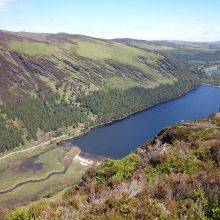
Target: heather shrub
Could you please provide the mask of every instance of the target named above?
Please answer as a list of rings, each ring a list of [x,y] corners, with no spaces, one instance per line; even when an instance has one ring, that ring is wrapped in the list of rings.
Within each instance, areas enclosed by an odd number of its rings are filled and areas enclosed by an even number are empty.
[[[208,140],[212,138],[214,134],[214,131],[216,131],[212,128],[208,128],[210,129],[201,129],[203,130],[199,129],[198,131],[191,132],[191,134],[189,136],[189,141],[196,141],[200,140],[200,141],[204,140]]]
[[[189,150],[182,152],[183,155],[181,155],[180,149],[172,148],[169,152],[169,156],[161,163],[156,166],[156,170],[162,173],[168,173],[168,174],[173,172],[176,173],[188,173],[186,174],[194,173],[200,170],[201,168],[201,161],[197,159],[195,155],[194,156],[193,151]]]
[[[137,154],[133,153],[120,160],[112,160],[110,159],[99,167],[97,171],[94,176],[96,180],[106,180],[108,181],[112,179],[127,179],[131,178],[136,166],[138,163],[138,158]]]
[[[217,220],[220,219],[220,206],[217,207],[212,209],[212,218],[213,220]]]
[[[19,208],[21,209],[17,209],[13,211],[11,211],[8,215],[6,212],[6,216],[8,216],[4,219],[9,220],[29,220],[33,219],[31,214],[28,209],[29,208],[22,209],[24,208]]]
[[[43,202],[38,202],[31,204],[29,207],[29,211],[31,214],[33,218],[37,218],[37,217],[41,216],[41,215],[45,210],[47,208],[47,204]]]

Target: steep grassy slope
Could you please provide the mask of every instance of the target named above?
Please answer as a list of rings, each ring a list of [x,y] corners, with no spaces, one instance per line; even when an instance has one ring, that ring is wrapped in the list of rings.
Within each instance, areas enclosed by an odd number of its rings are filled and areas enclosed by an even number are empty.
[[[50,90],[57,91],[62,95],[69,97],[73,95],[76,96],[82,92],[87,92],[109,87],[129,88],[133,86],[142,86],[146,88],[151,88],[157,86],[162,83],[174,83],[178,78],[190,76],[190,69],[185,65],[171,58],[167,58],[156,52],[143,50],[112,41],[97,39],[84,36],[64,34],[65,33],[55,34],[44,34],[18,33],[0,31],[0,98],[1,102],[6,102],[9,100],[17,100],[26,95],[33,95],[39,92]]]
[[[132,46],[146,50],[155,50],[174,57],[180,60],[188,61],[190,63],[195,65],[198,64],[208,65],[219,64],[220,62],[220,48],[219,44],[214,42],[212,43],[187,42],[177,41],[150,41],[131,39],[116,39],[113,41],[117,42],[122,43],[126,45]]]
[[[171,56],[175,58],[184,62],[188,62],[190,65],[192,70],[196,72],[200,71],[203,75],[204,82],[209,83],[220,85],[220,76],[218,75],[209,74],[206,70],[211,67],[216,66],[220,66],[220,47],[218,42],[204,43],[195,42],[169,41],[149,41],[132,39],[128,39],[116,39],[113,41],[117,42],[122,43],[126,45],[132,46],[136,48],[140,48],[146,50],[159,51],[167,56]]]
[[[78,186],[67,189],[63,195],[57,199],[35,202],[24,208],[17,209],[5,215],[5,219],[33,219],[31,218],[54,219],[58,218],[65,219],[216,219],[220,219],[220,127],[220,114],[218,113],[205,119],[187,122],[164,129],[151,141],[138,148],[135,152],[120,160],[108,160],[97,168],[93,168],[85,174],[82,183]]]

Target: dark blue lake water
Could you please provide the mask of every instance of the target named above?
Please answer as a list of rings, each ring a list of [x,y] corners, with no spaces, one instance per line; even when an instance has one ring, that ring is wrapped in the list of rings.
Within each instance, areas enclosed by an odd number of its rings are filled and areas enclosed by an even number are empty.
[[[71,142],[75,145],[81,148],[83,152],[114,158],[120,158],[128,154],[148,140],[153,138],[162,128],[181,122],[181,120],[188,120],[197,119],[211,114],[219,110],[220,100],[220,88],[214,87],[215,86],[202,85],[196,89],[180,97],[164,103],[155,106],[138,113],[132,115],[124,119],[93,130],[82,136],[72,139]]]
[[[211,74],[220,74],[220,68],[213,68],[215,69],[210,69],[209,72]]]

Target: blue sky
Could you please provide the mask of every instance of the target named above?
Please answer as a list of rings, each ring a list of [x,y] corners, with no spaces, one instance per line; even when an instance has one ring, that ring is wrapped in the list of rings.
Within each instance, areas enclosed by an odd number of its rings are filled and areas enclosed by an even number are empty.
[[[203,41],[213,41],[220,40],[220,0],[0,0],[0,29],[16,31],[41,32],[48,32],[52,33],[61,32],[66,32],[76,34],[82,34],[99,37],[106,38],[128,37],[132,38],[152,40],[180,40]]]

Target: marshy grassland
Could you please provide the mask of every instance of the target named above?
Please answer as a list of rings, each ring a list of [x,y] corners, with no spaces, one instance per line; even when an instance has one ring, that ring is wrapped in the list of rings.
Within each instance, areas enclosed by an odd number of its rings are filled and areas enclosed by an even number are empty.
[[[49,144],[49,145],[37,148],[29,151],[14,155],[13,154],[6,158],[0,161],[0,173],[1,177],[0,192],[0,207],[7,207],[23,203],[53,192],[71,184],[78,182],[89,166],[85,166],[81,165],[80,160],[73,160],[81,151],[75,147],[59,147],[55,144]]]

